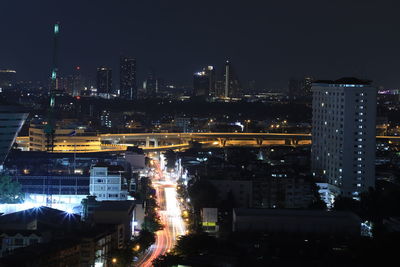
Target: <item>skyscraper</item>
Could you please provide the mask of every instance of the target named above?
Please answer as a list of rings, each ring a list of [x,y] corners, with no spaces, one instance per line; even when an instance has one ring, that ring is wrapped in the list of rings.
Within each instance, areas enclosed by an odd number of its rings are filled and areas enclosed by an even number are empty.
[[[312,77],[308,76],[307,76],[300,80],[296,79],[290,79],[289,82],[289,99],[294,100],[300,98],[310,98],[311,96],[311,90],[313,79]]]
[[[193,94],[196,96],[215,96],[215,71],[213,66],[208,66],[204,68],[203,67],[203,71],[195,73],[193,79],[193,90],[194,88]]]
[[[120,60],[120,95],[122,98],[132,100],[137,98],[136,76],[136,60],[132,58],[126,57],[121,57]]]
[[[159,89],[158,80],[155,75],[155,73],[153,69],[149,69],[151,70],[149,71],[146,79],[143,83],[143,88],[147,97],[153,97],[157,95]]]
[[[236,97],[240,97],[241,95],[241,86],[235,71],[232,66],[232,64],[228,61],[227,60],[225,65],[224,82],[224,88],[223,97],[228,98]]]
[[[215,68],[212,66],[208,66],[203,69],[205,71],[209,78],[209,95],[212,96],[216,96],[216,77]]]
[[[310,76],[306,76],[305,78],[304,76],[304,83],[303,87],[304,91],[304,95],[307,97],[311,97],[312,95],[312,84],[314,80],[314,78]]]
[[[322,178],[326,185],[325,189],[329,189],[324,197],[326,202],[332,203],[335,195],[339,194],[343,196],[358,199],[361,193],[375,186],[375,140],[376,100],[377,90],[370,85],[370,81],[359,80],[354,78],[343,78],[335,81],[316,81],[312,87],[313,96],[312,143],[312,169],[315,176]]]
[[[82,91],[84,87],[83,84],[83,78],[80,71],[80,67],[78,66],[74,68],[73,74],[66,77],[65,84],[65,89],[67,93],[73,96],[77,96],[80,95],[81,89]]]
[[[112,90],[112,69],[107,67],[102,66],[98,68],[97,69],[97,92],[100,96],[100,94],[108,96],[113,93]]]

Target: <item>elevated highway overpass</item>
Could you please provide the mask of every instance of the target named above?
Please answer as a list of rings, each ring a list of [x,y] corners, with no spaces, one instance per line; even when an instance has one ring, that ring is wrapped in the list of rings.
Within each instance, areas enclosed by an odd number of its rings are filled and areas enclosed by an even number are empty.
[[[187,143],[191,141],[203,141],[218,142],[219,145],[223,146],[227,145],[230,141],[253,141],[258,145],[266,144],[265,141],[281,141],[288,145],[309,144],[311,139],[311,135],[299,133],[294,134],[282,133],[136,133],[134,134],[102,134],[100,137],[102,143],[117,144],[134,144],[143,145],[144,147],[148,147],[152,146],[157,147],[160,145],[169,145]]]
[[[203,133],[135,133],[113,134],[100,134],[96,136],[100,139],[101,146],[95,151],[91,150],[86,152],[93,152],[100,151],[104,152],[123,151],[129,146],[138,146],[149,152],[158,151],[162,151],[170,149],[184,149],[189,147],[191,141],[196,141],[202,143],[208,146],[220,147],[231,146],[258,146],[281,145],[297,146],[298,145],[307,145],[311,144],[311,134],[307,133],[213,133],[205,132]],[[29,150],[29,137],[17,137],[17,144],[24,150]],[[400,136],[376,136],[377,140],[383,140],[400,143]],[[85,153],[85,151],[78,152],[76,151],[63,151],[67,153]]]
[[[104,144],[127,145],[138,145],[145,149],[168,147],[174,148],[172,147],[179,145],[183,147],[193,141],[211,144],[211,145],[223,147],[231,145],[256,145],[260,146],[267,145],[289,145],[293,146],[300,145],[307,145],[311,144],[311,133],[215,133],[205,132],[203,133],[144,133],[122,134],[104,134],[100,135],[101,142]],[[400,136],[376,136],[377,140],[395,141],[400,142]]]

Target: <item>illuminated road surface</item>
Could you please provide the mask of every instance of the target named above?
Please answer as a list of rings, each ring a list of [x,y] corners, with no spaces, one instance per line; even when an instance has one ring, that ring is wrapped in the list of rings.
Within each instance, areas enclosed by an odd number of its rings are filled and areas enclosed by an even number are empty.
[[[156,233],[156,240],[155,244],[151,246],[145,255],[144,254],[136,264],[136,266],[140,266],[147,267],[152,266],[152,261],[159,256],[164,254],[173,248],[178,237],[185,234],[185,226],[181,216],[181,210],[177,200],[176,183],[171,181],[153,181],[153,185],[156,190],[158,202],[160,207],[159,213],[161,221],[164,226],[164,229]],[[153,177],[164,179],[162,173],[158,172]],[[166,180],[170,180],[167,177]],[[161,170],[156,167],[159,171]]]

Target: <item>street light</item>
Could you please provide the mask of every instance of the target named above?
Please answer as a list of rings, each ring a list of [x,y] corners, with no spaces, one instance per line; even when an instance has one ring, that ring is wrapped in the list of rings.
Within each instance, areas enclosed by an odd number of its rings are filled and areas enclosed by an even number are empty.
[[[113,264],[117,263],[117,259],[116,258],[112,258],[112,262]]]

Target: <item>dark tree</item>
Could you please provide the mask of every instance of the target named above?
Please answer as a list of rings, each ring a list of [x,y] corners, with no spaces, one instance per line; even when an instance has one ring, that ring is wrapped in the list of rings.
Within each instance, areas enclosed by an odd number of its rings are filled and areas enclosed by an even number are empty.
[[[183,260],[183,258],[177,255],[175,255],[171,253],[166,253],[168,254],[162,255],[160,256],[153,261],[153,265],[156,267],[163,267],[178,266]]]
[[[17,182],[13,181],[10,176],[6,175],[0,175],[0,203],[11,203],[9,204],[15,203],[19,203],[23,202],[23,195],[21,191],[21,185]]]
[[[191,234],[180,237],[174,250],[177,255],[185,257],[195,255],[204,254],[215,249],[217,244],[216,242],[216,238],[208,235],[204,233],[198,234]]]
[[[172,150],[167,150],[164,154],[165,157],[167,162],[166,166],[171,169],[175,168],[175,166],[177,159],[177,154]]]

